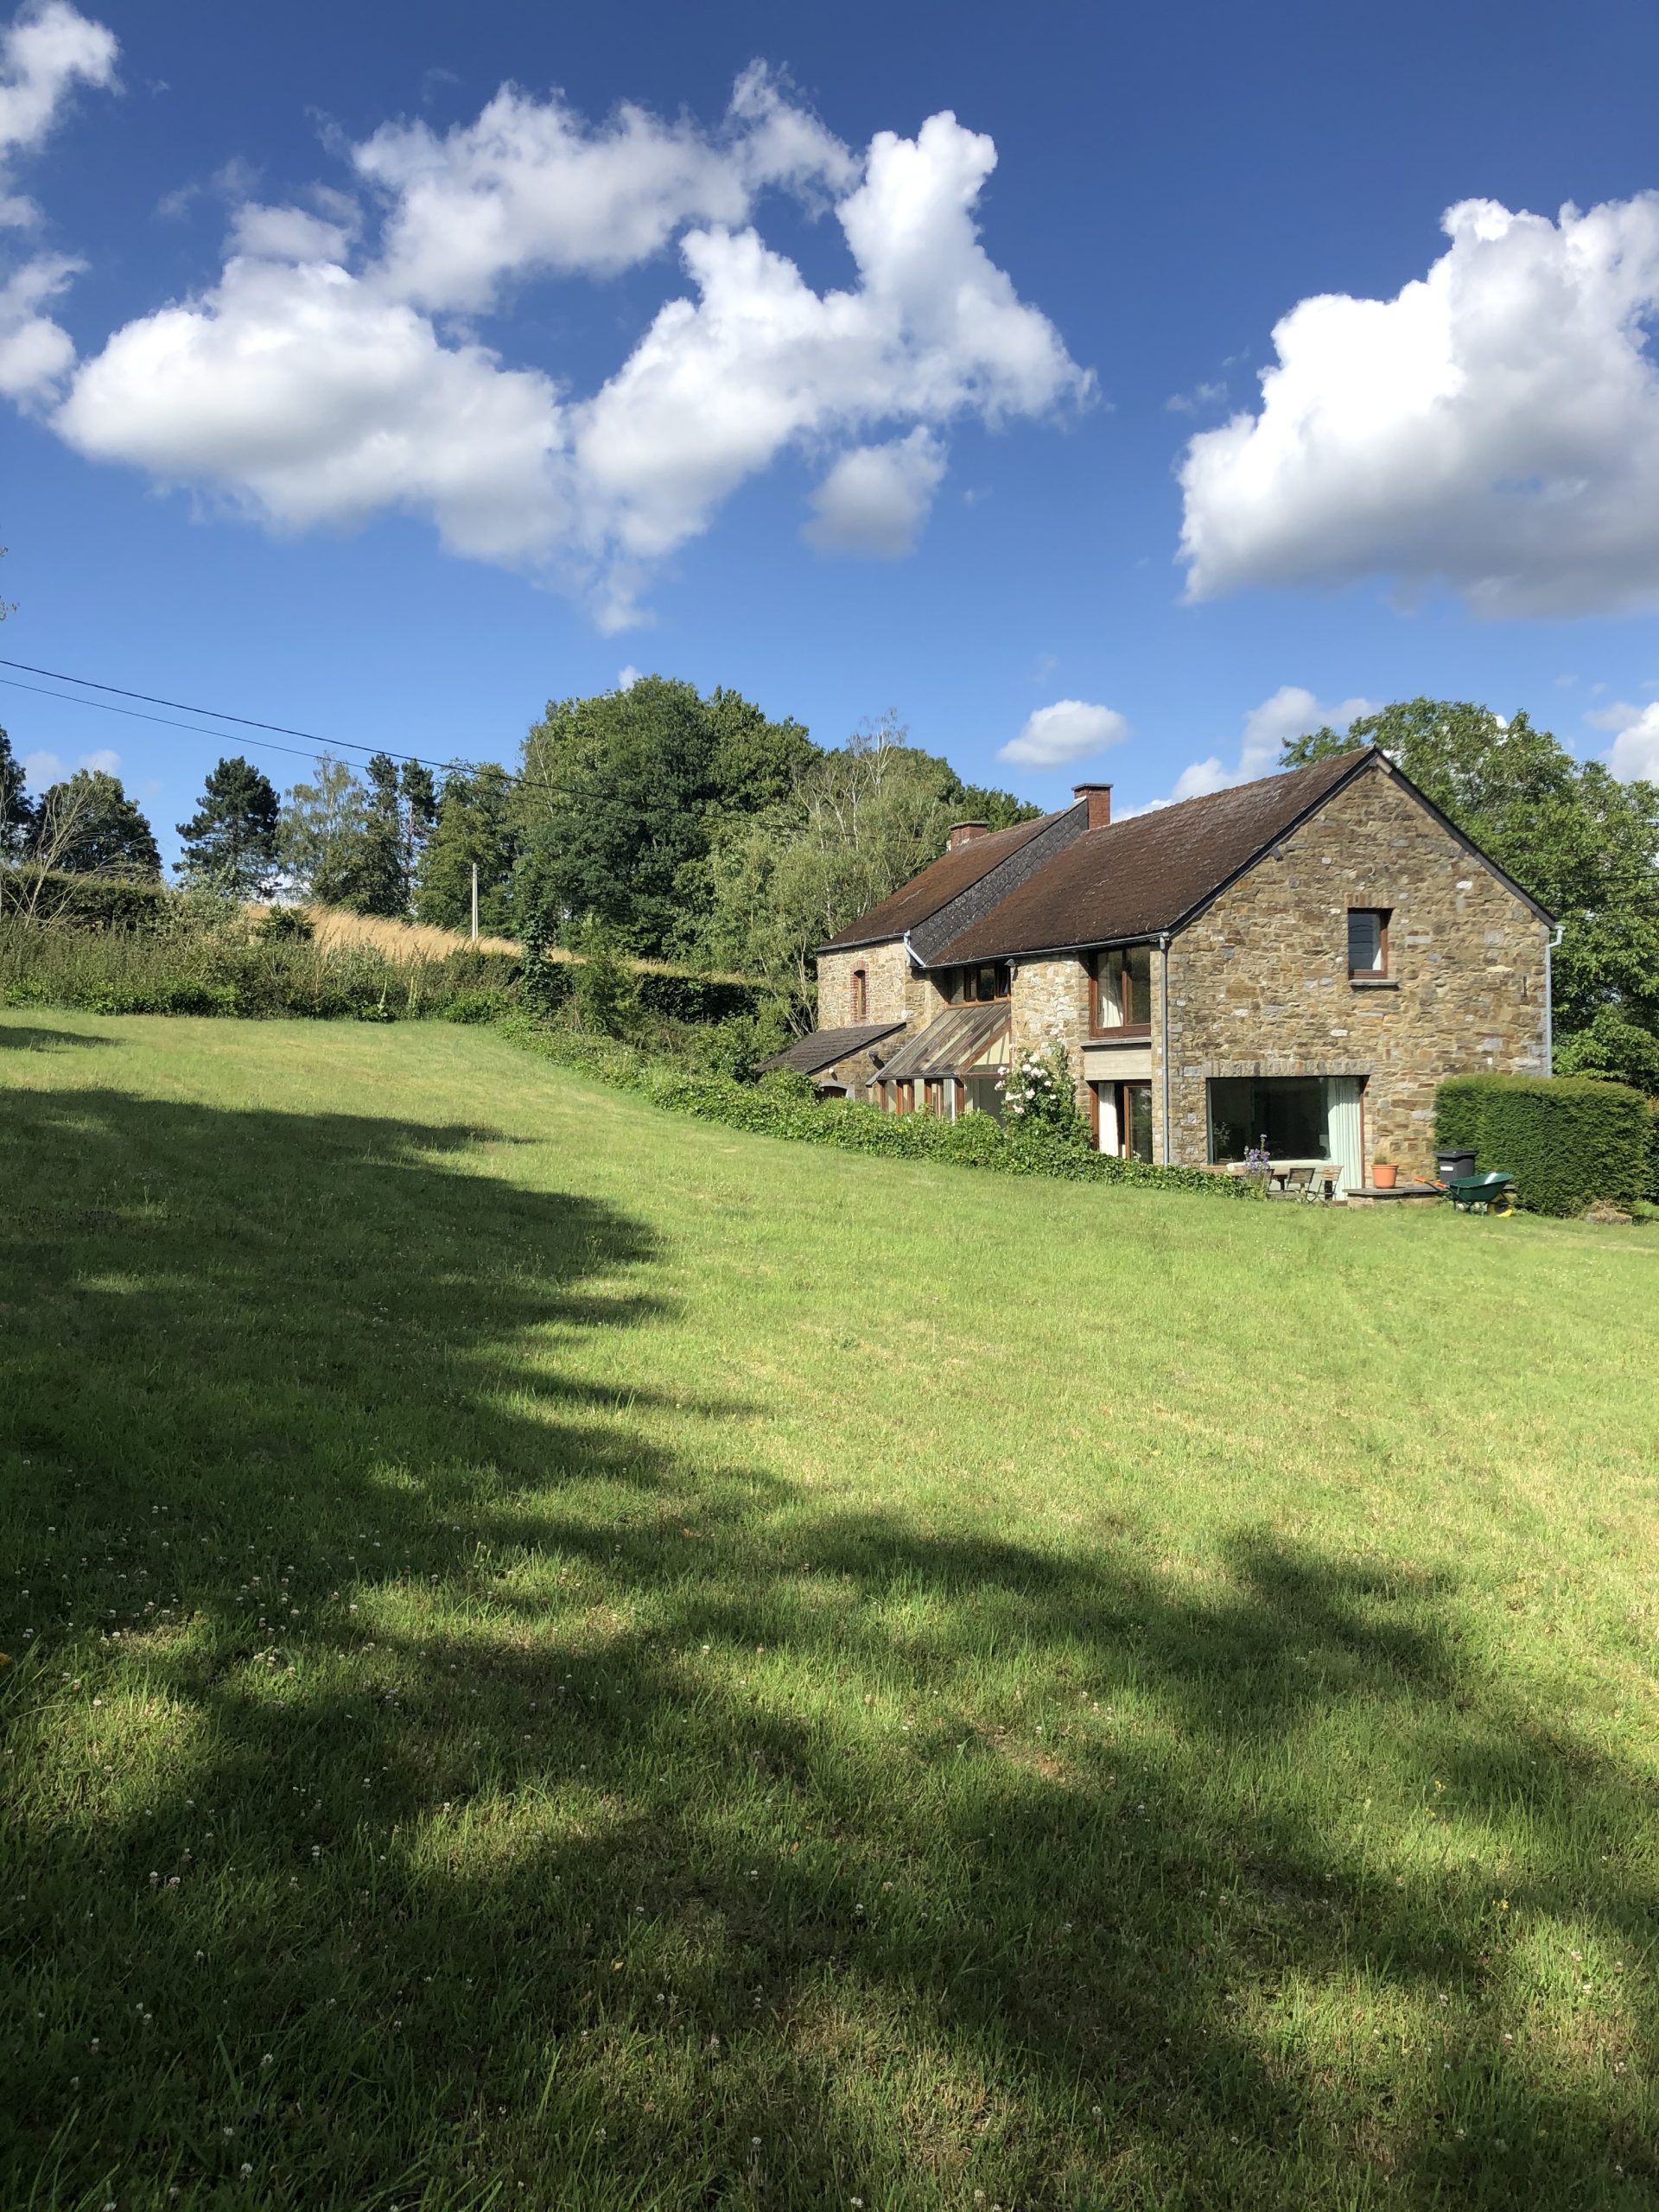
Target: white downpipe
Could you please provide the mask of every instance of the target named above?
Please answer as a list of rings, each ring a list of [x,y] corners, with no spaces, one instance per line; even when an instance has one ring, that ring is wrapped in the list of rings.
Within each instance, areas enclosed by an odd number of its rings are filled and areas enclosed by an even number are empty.
[[[1169,932],[1164,932],[1160,938],[1160,990],[1161,1030],[1160,1053],[1162,1102],[1162,1164],[1172,1165],[1170,1107],[1169,1025]]]
[[[1545,949],[1545,1074],[1553,1076],[1553,954],[1561,943],[1566,924],[1557,923]]]

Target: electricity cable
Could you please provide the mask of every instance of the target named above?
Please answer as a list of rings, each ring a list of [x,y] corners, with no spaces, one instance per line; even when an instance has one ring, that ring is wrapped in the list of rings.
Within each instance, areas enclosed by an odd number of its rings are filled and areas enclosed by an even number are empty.
[[[0,656],[0,667],[20,670],[60,683],[110,693],[118,698],[143,701],[148,706],[162,706],[249,729],[305,739],[310,750],[276,743],[269,737],[243,741],[257,747],[309,759],[349,750],[448,772],[459,766],[477,769],[487,764],[438,760],[349,741],[328,741],[298,728],[180,702],[35,666]],[[66,702],[223,740],[226,733],[102,700],[83,698],[22,681],[19,677],[0,677],[0,683]],[[557,796],[569,796],[569,788],[504,769],[499,772],[512,783]]]

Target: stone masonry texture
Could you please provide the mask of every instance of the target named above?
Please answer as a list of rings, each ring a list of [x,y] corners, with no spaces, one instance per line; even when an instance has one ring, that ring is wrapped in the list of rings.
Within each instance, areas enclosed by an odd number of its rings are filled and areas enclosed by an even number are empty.
[[[1547,1073],[1546,924],[1377,763],[1291,833],[1172,942],[1169,967],[1170,1095],[1173,1159],[1202,1162],[1208,1150],[1206,1080],[1224,1075],[1351,1074],[1362,1077],[1363,1161],[1390,1160],[1412,1177],[1433,1172],[1434,1090],[1447,1075],[1478,1071]],[[1351,907],[1389,912],[1389,980],[1384,986],[1350,982],[1347,968],[1347,913]],[[1154,1006],[1154,1072],[1160,1041]]]

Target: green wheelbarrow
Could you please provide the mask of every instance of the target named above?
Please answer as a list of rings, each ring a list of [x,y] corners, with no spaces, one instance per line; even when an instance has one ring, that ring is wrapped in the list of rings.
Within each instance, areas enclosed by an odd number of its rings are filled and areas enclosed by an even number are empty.
[[[1502,1217],[1510,1215],[1516,1208],[1515,1178],[1505,1173],[1492,1171],[1483,1173],[1450,1178],[1444,1185],[1457,1211],[1486,1213]]]

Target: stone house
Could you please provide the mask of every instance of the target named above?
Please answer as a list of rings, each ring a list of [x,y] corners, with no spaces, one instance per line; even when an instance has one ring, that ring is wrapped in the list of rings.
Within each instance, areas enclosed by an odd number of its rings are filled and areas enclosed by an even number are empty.
[[[818,950],[820,1030],[779,1057],[828,1090],[877,1101],[893,1112],[1001,1113],[1001,1079],[1014,1052],[1059,1038],[1099,1147],[1152,1161],[1224,1165],[1265,1138],[1276,1161],[1337,1160],[1344,1192],[1363,1188],[1376,1160],[1419,1177],[1432,1170],[1433,1094],[1452,1072],[1549,1071],[1551,916],[1460,832],[1380,751],[1368,748],[1114,823],[1109,785],[1078,785],[1071,806],[994,835],[981,823],[957,824],[943,857]]]

